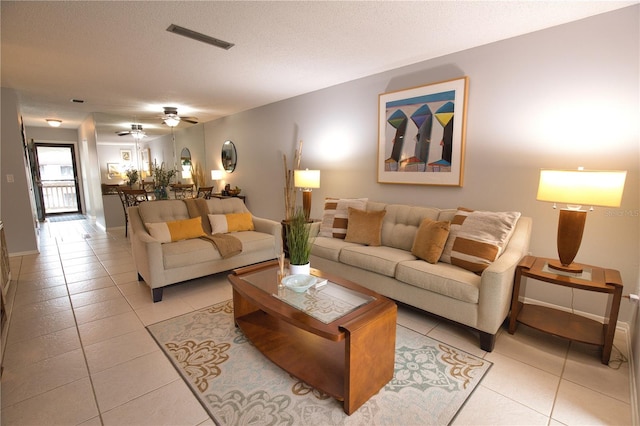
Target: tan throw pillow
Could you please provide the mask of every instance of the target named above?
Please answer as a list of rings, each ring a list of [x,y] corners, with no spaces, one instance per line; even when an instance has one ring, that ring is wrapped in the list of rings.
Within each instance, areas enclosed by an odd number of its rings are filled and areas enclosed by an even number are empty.
[[[411,251],[414,256],[433,264],[437,263],[440,258],[446,243],[450,228],[450,222],[446,221],[436,221],[426,218],[421,223],[416,234]]]
[[[509,240],[522,213],[515,212],[463,211],[459,210],[453,220],[450,235],[446,245],[451,246],[450,263],[473,272],[479,274],[501,255]],[[457,228],[455,238],[450,242],[454,226]]]
[[[371,246],[380,246],[381,242],[381,233],[383,220],[386,213],[386,210],[376,211],[367,211],[356,209],[352,207],[348,207],[348,225],[345,238],[345,242],[349,242],[363,244]]]
[[[181,240],[201,237],[206,235],[202,227],[201,218],[197,218],[159,223],[147,223],[145,224],[151,236],[162,243],[172,242]]]

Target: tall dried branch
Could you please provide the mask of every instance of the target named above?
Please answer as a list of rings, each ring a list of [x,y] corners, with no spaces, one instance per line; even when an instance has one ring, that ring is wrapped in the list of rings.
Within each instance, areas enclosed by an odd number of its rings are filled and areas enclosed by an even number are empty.
[[[302,141],[300,141],[298,147],[294,153],[293,166],[291,169],[289,168],[286,154],[283,154],[283,161],[285,177],[285,186],[284,190],[285,204],[285,219],[290,221],[293,217],[296,209],[296,195],[294,181],[294,170],[299,169],[302,153]]]

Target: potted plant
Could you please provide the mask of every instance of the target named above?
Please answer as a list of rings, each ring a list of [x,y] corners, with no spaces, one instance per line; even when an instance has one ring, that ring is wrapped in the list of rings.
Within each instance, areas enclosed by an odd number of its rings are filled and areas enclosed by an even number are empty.
[[[298,208],[291,219],[286,223],[286,234],[289,257],[290,269],[291,274],[310,274],[310,265],[309,260],[313,241],[310,237],[310,227],[305,217],[303,208]]]

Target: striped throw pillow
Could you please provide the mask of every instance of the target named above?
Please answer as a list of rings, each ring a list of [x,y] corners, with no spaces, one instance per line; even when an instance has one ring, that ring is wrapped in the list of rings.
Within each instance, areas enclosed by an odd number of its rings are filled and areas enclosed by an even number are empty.
[[[521,213],[517,212],[503,212],[469,211],[465,209],[459,209],[452,221],[450,233],[445,249],[441,261],[449,263],[479,274],[501,255],[509,240]]]
[[[351,207],[362,210],[366,210],[366,204],[369,198],[351,199],[326,198],[322,221],[320,226],[320,230],[318,236],[332,238],[345,239],[348,222],[348,207]]]

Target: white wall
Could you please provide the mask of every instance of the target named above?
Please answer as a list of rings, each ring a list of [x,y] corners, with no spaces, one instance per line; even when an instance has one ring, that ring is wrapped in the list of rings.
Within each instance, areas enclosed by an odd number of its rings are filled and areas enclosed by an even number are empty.
[[[531,253],[556,258],[556,234],[558,214],[549,204],[535,201],[539,168],[561,168],[623,169],[629,171],[622,206],[618,209],[598,208],[589,214],[582,245],[576,261],[620,270],[625,284],[625,293],[636,292],[638,280],[639,191],[638,181],[639,159],[639,7],[632,7],[386,72],[227,117],[205,124],[207,169],[219,168],[222,143],[228,138],[236,144],[239,165],[234,173],[227,175],[226,182],[242,187],[250,209],[257,215],[279,220],[284,216],[284,178],[282,154],[292,157],[297,140],[304,140],[301,168],[321,169],[321,188],[313,191],[312,216],[318,218],[322,213],[322,199],[327,196],[368,197],[372,200],[442,207],[464,206],[476,209],[520,211],[534,220]],[[463,188],[408,185],[379,184],[376,177],[378,94],[455,78],[469,76],[465,180]],[[571,290],[542,284],[528,286],[527,296],[567,307],[571,305]],[[604,297],[576,290],[572,306],[577,310],[604,316]],[[629,303],[623,302],[620,320],[629,321],[631,311]]]
[[[32,204],[33,189],[30,185],[25,162],[23,138],[21,131],[20,113],[17,96],[13,89],[1,88],[1,123],[0,188],[0,218],[4,223],[7,246],[10,255],[36,253],[38,249],[36,234],[37,217]],[[9,183],[9,175],[14,181]]]

